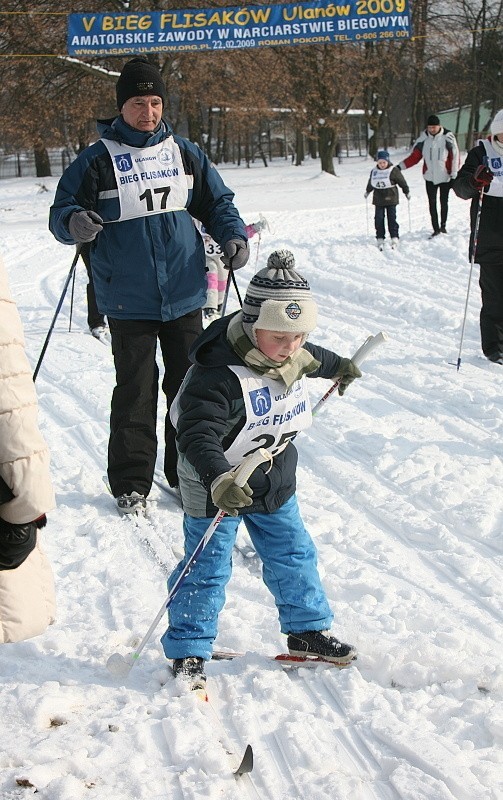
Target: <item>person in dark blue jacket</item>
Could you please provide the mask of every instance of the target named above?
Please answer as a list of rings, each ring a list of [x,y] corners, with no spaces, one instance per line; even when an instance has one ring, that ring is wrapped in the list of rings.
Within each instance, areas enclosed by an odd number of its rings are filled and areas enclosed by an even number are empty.
[[[225,267],[236,270],[245,265],[249,252],[245,227],[233,202],[234,196],[198,146],[174,134],[162,117],[167,91],[159,70],[141,56],[126,63],[115,86],[120,115],[111,120],[98,122],[99,140],[83,151],[60,178],[48,226],[59,242],[73,245],[91,241],[90,257],[98,310],[109,319],[117,382],[112,396],[108,461],[108,481],[121,513],[144,513],[153,478],[157,449],[156,426],[159,371],[156,361],[156,346],[159,339],[165,370],[162,387],[167,399],[164,470],[170,486],[178,486],[174,430],[169,419],[169,409],[189,365],[188,350],[202,329],[202,309],[206,295],[204,244],[191,219],[197,218],[223,250]]]
[[[225,602],[225,588],[231,574],[233,546],[239,523],[243,520],[263,564],[263,578],[276,603],[282,632],[288,635],[287,645],[290,653],[322,657],[344,666],[357,656],[354,648],[328,633],[333,617],[318,573],[316,549],[302,521],[296,501],[296,477],[297,451],[292,440],[313,421],[305,377],[322,377],[339,381],[340,395],[361,372],[351,360],[305,340],[317,324],[317,308],[307,281],[296,270],[292,252],[284,250],[270,254],[266,267],[254,276],[247,291],[241,311],[213,322],[199,338],[190,354],[194,365],[189,370],[171,412],[176,425],[179,456],[178,469],[184,513],[185,556],[167,582],[172,588],[219,508],[226,512],[207,547],[202,551],[169,606],[169,628],[161,639],[166,657],[173,660],[173,673],[186,679],[193,689],[205,686],[204,661],[210,659],[217,631],[218,615]],[[272,464],[258,466],[241,489],[235,482],[235,468],[257,449],[264,448],[273,456]]]

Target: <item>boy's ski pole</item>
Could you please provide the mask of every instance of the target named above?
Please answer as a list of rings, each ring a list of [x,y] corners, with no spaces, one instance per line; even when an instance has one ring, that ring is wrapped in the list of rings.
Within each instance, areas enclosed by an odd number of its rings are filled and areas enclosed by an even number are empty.
[[[152,635],[159,622],[166,612],[200,554],[209,542],[219,524],[227,513],[220,509],[210,524],[190,557],[183,568],[147,632],[135,651],[126,657],[118,653],[112,654],[107,661],[107,669],[116,677],[126,677],[136,662]],[[256,468],[262,463],[272,460],[272,455],[266,450],[261,448],[245,458],[235,471],[235,485],[242,487],[247,481]]]
[[[356,366],[360,366],[363,362],[377,346],[386,341],[389,337],[383,331],[373,336],[369,336],[352,357],[351,359]],[[314,417],[321,407],[329,398],[341,383],[339,378],[328,390],[316,404],[312,410],[312,414]]]

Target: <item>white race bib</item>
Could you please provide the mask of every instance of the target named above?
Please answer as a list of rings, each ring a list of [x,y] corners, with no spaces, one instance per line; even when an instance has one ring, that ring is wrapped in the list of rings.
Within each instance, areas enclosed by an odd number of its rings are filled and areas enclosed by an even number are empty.
[[[484,146],[486,151],[488,163],[488,167],[494,175],[493,179],[485,193],[492,196],[503,197],[503,158],[495,149],[489,140],[483,140],[481,142]]]
[[[371,171],[370,183],[374,189],[383,189],[391,187],[392,185],[390,178],[390,174],[394,166],[391,166],[383,170],[376,167]]]
[[[120,221],[185,209],[188,198],[188,186],[179,146],[175,142],[172,135],[158,144],[145,148],[136,148],[107,139],[102,139],[110,154],[117,184],[120,207]]]
[[[273,456],[284,450],[288,443],[299,432],[309,427],[312,423],[311,407],[307,389],[307,382],[304,376],[293,384],[291,388],[285,391],[282,382],[262,376],[251,375],[249,368],[237,366],[228,366],[240,380],[246,414],[246,422],[234,441],[225,452],[226,458],[233,467],[241,463],[245,456],[261,447],[266,448]]]

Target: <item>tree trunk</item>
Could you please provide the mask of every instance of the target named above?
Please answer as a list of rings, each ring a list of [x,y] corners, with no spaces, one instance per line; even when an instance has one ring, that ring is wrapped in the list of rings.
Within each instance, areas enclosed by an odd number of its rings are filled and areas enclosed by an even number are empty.
[[[298,127],[296,127],[295,132],[295,166],[301,166],[303,162],[305,157],[304,142],[304,138],[302,130]]]
[[[321,125],[318,128],[318,137],[319,151],[322,171],[335,176],[335,171],[333,162],[335,147],[335,137],[334,132],[331,128]]]
[[[51,176],[51,168],[49,156],[47,149],[43,143],[40,140],[34,143],[34,152],[36,172],[36,177],[46,177]]]

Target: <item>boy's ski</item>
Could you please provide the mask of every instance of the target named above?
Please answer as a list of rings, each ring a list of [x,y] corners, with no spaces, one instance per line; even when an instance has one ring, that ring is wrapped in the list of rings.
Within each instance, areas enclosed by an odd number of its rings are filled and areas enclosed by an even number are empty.
[[[247,744],[243,755],[240,760],[236,753],[234,743],[230,741],[226,730],[217,712],[211,702],[204,688],[195,693],[205,702],[204,711],[211,719],[214,730],[219,731],[218,737],[230,760],[234,776],[237,778],[241,776],[249,773],[253,770],[254,760],[253,750],[250,744]]]
[[[321,665],[325,665],[341,669],[350,666],[352,661],[356,660],[356,656],[349,661],[343,662],[339,662],[322,658],[318,656],[298,656],[287,653],[282,653],[281,654],[260,656],[272,662],[278,663],[285,667],[299,668],[300,667],[316,667]],[[225,651],[215,650],[212,655],[212,660],[232,660],[245,657],[248,654],[241,652]]]
[[[211,702],[205,689],[199,686],[195,686],[191,690],[191,696],[198,697],[203,703],[202,709],[206,716],[210,718],[212,729],[215,736],[223,747],[228,758],[232,773],[236,779],[243,775],[249,774],[253,770],[254,762],[254,757],[253,750],[250,744],[246,745],[243,755],[239,757],[235,743],[231,741],[220,717]],[[170,720],[167,718],[162,720],[162,728],[169,744],[172,733]]]

